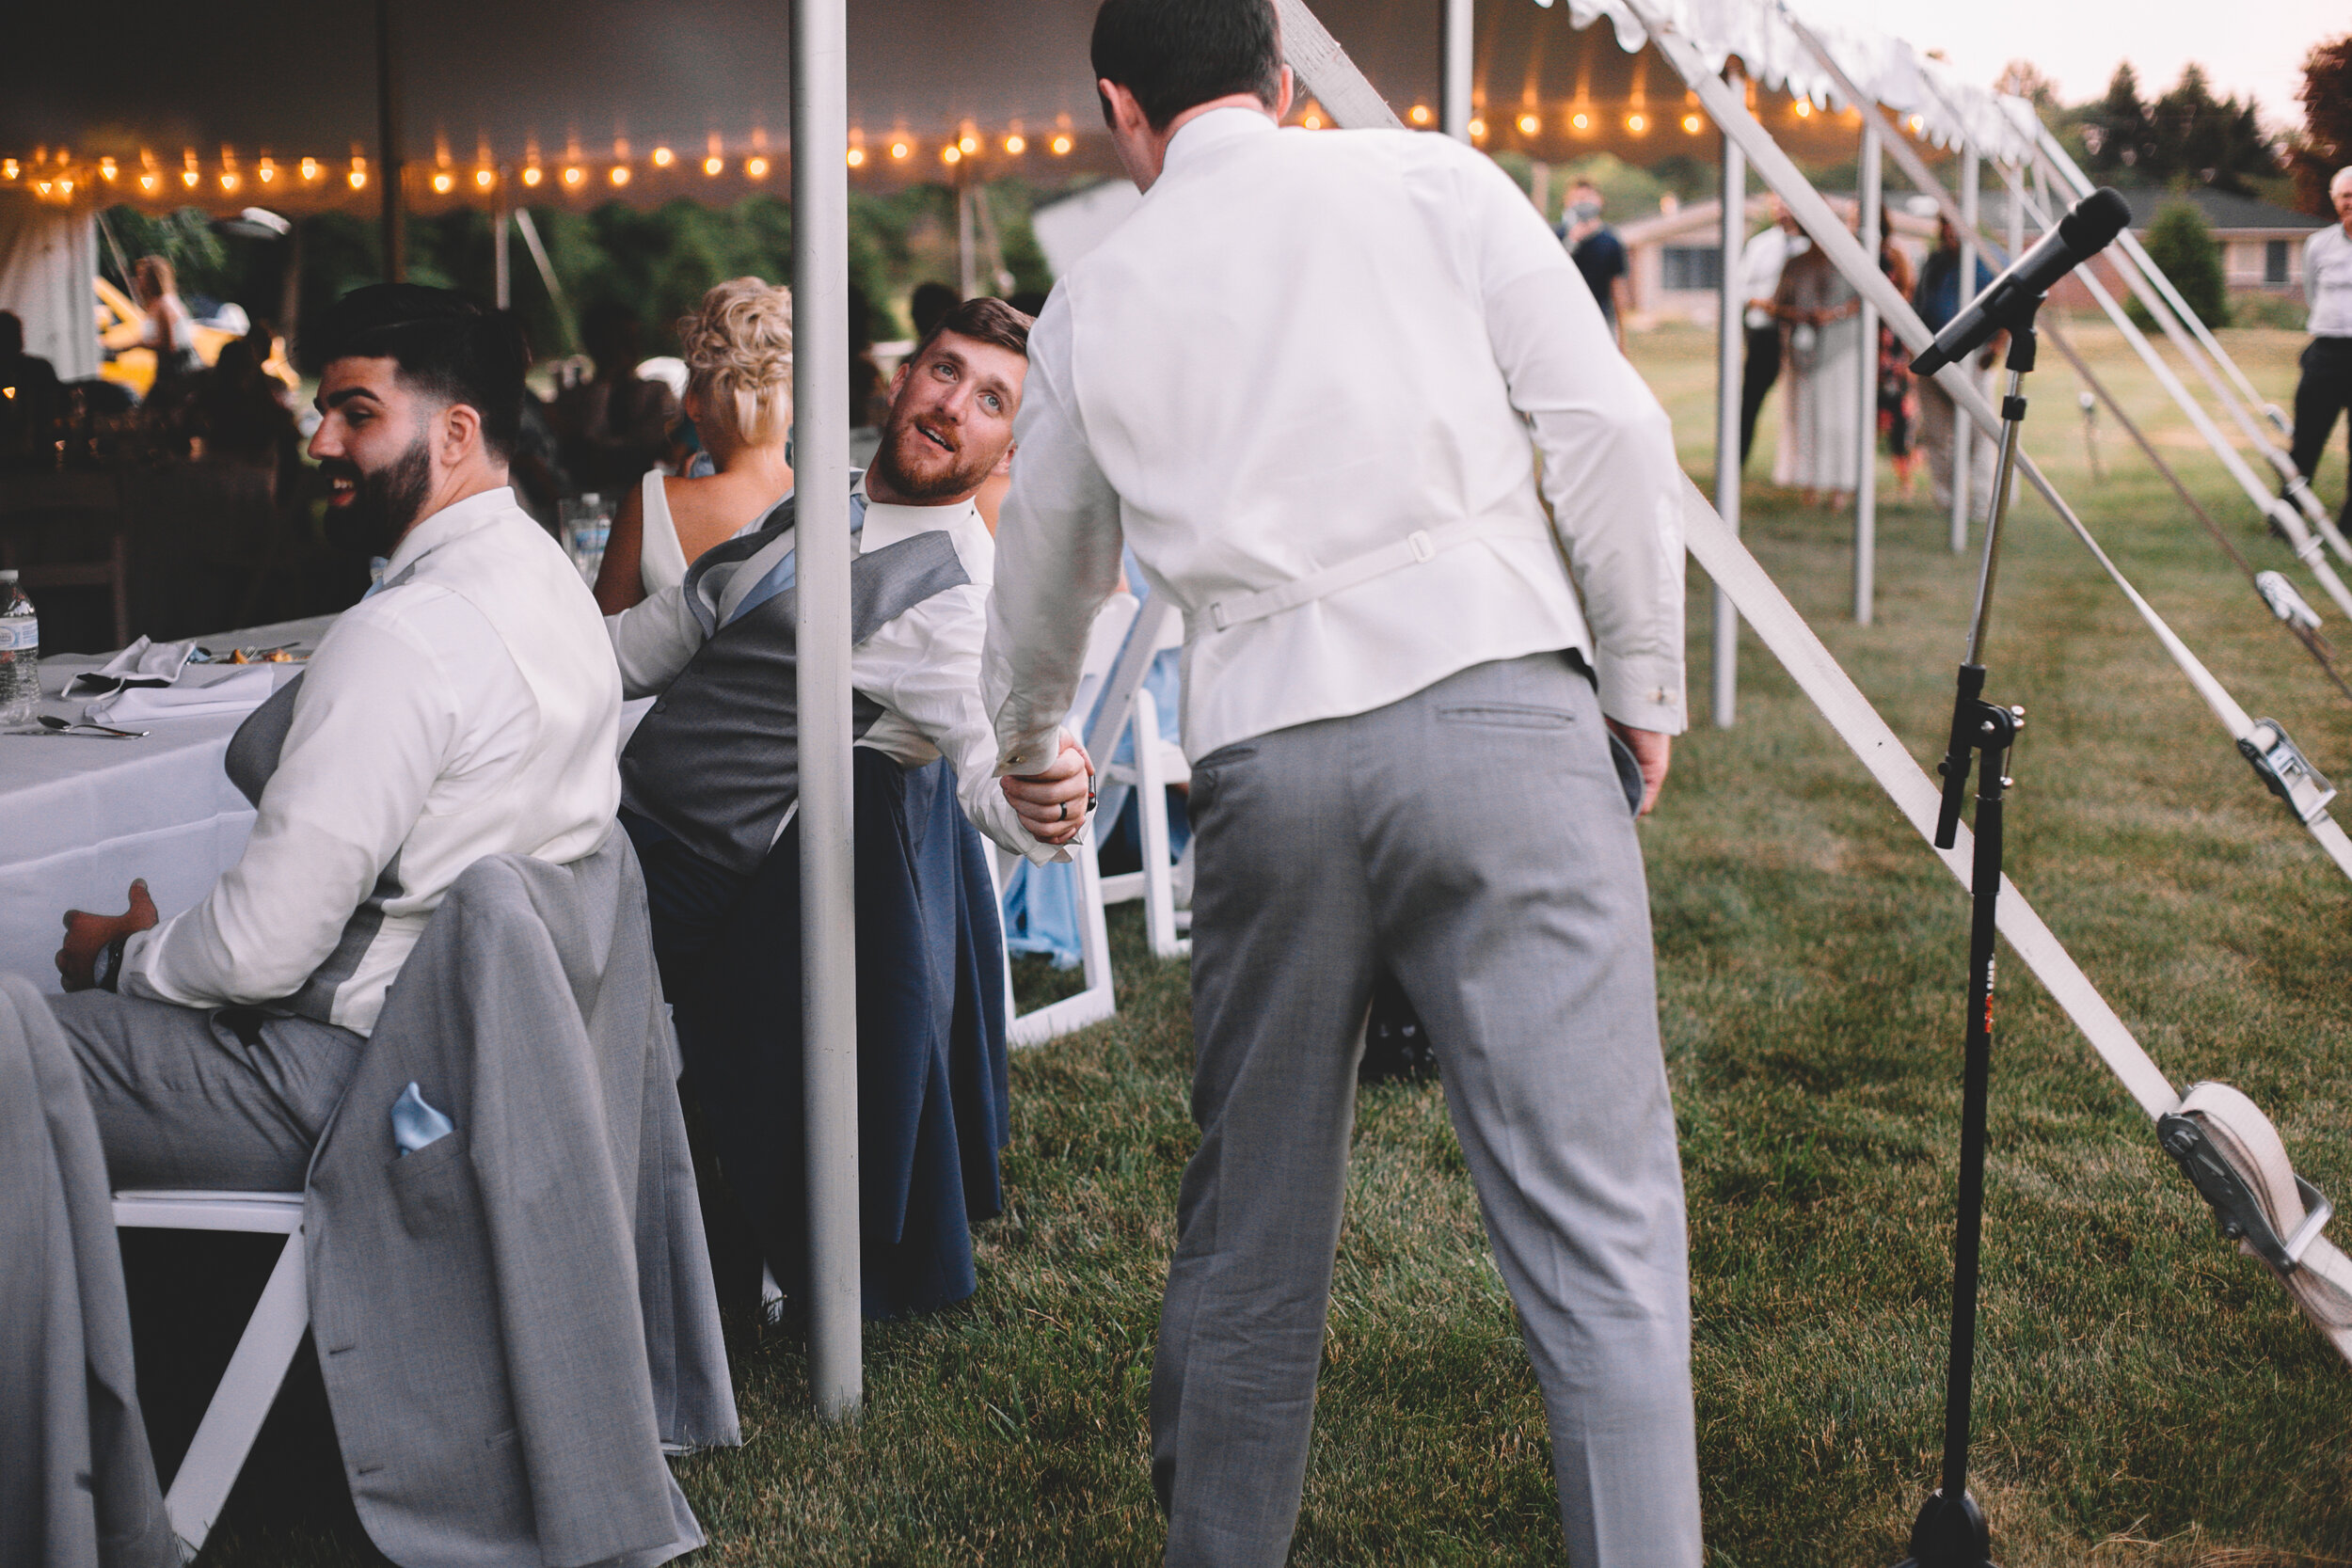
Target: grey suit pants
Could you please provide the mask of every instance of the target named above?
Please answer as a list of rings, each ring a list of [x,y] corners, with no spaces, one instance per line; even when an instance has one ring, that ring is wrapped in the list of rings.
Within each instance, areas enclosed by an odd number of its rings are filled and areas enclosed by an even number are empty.
[[[1195,767],[1190,807],[1198,845],[1194,909],[1195,1115],[1203,1138],[1185,1173],[1151,1393],[1154,1484],[1170,1516],[1169,1564],[1276,1565],[1284,1560],[1299,1508],[1343,1197],[1363,1022],[1377,961],[1391,962],[1428,1031],[1493,1249],[1518,1310],[1546,1403],[1569,1560],[1580,1568],[1696,1568],[1700,1555],[1683,1200],[1673,1113],[1658,1039],[1652,949],[1640,850],[1590,681],[1561,654],[1475,666],[1382,709],[1266,734],[1218,751]]]
[[[313,1150],[356,1069],[365,1037],[305,1018],[273,1016],[252,1008],[199,1009],[91,990],[50,1000],[82,1069],[113,1187],[301,1192]]]

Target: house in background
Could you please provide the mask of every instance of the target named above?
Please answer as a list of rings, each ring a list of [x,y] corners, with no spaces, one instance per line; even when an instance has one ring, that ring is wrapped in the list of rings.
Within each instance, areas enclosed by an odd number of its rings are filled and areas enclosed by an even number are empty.
[[[2222,249],[2224,279],[2228,289],[2301,293],[2304,244],[2312,232],[2326,226],[2328,220],[2281,208],[2255,198],[2209,189],[2182,192],[2140,187],[2122,191],[2132,210],[2131,230],[2142,239],[2160,210],[2184,199],[2199,210]]]
[[[1633,309],[1627,324],[1637,330],[1671,322],[1712,326],[1717,319],[1717,293],[1722,277],[1718,198],[1682,204],[1670,195],[1661,198],[1660,211],[1615,226],[1627,252]],[[1935,226],[1932,216],[1917,216],[1890,199],[1885,212],[1898,244],[1916,267],[1933,244]],[[1752,236],[1770,221],[1770,198],[1758,194],[1747,199],[1745,230]]]

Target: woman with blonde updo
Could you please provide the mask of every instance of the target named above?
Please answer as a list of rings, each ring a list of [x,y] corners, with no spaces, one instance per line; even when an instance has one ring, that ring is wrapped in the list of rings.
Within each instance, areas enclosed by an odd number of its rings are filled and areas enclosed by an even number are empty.
[[[721,282],[705,295],[698,311],[678,322],[681,354],[690,372],[682,405],[719,471],[704,478],[669,478],[650,470],[615,516],[594,592],[601,610],[612,615],[684,578],[688,566],[711,546],[755,528],[794,485],[786,452],[792,421],[792,309],[790,293],[753,277]]]

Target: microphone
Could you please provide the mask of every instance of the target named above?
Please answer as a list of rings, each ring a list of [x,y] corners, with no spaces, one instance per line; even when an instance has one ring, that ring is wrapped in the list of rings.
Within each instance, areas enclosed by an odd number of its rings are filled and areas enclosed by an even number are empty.
[[[2112,188],[2101,187],[2074,206],[2052,231],[2004,272],[1937,334],[1931,345],[1911,362],[1913,372],[1925,376],[1963,358],[2012,324],[2012,318],[2028,309],[2061,277],[2108,245],[2130,221],[2130,210],[2124,198]]]

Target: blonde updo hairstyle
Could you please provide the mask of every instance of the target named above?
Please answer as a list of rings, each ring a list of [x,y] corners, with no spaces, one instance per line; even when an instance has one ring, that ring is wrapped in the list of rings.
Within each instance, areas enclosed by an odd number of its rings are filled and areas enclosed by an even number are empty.
[[[747,447],[782,443],[793,418],[792,387],[793,355],[792,307],[790,292],[747,276],[718,284],[706,293],[698,309],[677,323],[682,356],[689,372],[688,392],[698,400],[704,420]]]

